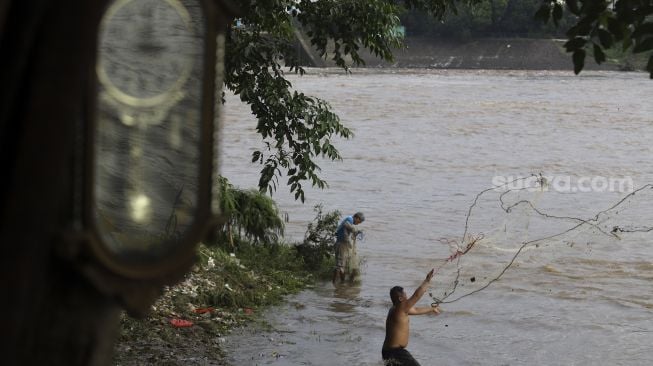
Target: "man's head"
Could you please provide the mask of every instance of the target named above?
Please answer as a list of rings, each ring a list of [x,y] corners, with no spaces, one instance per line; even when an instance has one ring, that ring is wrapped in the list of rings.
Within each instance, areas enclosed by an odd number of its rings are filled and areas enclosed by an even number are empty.
[[[398,304],[406,299],[406,295],[403,288],[400,286],[394,286],[390,291],[390,297],[393,304],[393,305],[397,305]]]
[[[354,224],[357,225],[365,221],[365,217],[363,213],[362,212],[358,212],[353,215]]]

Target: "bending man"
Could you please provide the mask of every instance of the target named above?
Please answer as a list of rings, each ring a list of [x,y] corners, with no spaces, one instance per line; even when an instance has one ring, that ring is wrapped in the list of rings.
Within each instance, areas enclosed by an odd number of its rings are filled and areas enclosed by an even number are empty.
[[[390,291],[390,297],[393,304],[388,313],[386,323],[386,334],[382,351],[382,359],[386,361],[386,365],[419,366],[419,364],[405,348],[407,347],[409,338],[409,315],[439,314],[440,310],[438,306],[421,307],[414,307],[427,290],[434,273],[434,268],[426,275],[426,279],[423,282],[415,291],[411,297],[407,297],[406,293],[402,287],[398,286],[393,287]]]
[[[335,256],[336,262],[336,267],[334,270],[332,282],[335,284],[339,276],[341,283],[345,281],[346,270],[348,266],[351,266],[350,256],[354,247],[353,243],[357,234],[360,232],[355,226],[361,223],[365,220],[364,214],[362,212],[358,212],[351,216],[345,217],[339,225],[336,231]],[[350,275],[355,276],[355,272]]]

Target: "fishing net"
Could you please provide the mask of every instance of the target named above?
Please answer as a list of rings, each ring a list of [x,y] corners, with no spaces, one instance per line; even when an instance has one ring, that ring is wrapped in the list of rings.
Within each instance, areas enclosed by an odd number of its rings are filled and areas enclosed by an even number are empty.
[[[560,256],[568,257],[593,255],[608,260],[613,252],[624,248],[624,243],[634,243],[641,246],[653,237],[653,222],[649,222],[653,205],[653,184],[626,192],[576,194],[550,189],[546,178],[539,175],[514,180],[482,191],[476,196],[467,213],[462,235],[458,238],[441,238],[438,243],[438,250],[448,253],[435,263],[435,274],[429,295],[436,304],[453,302],[486,289],[509,272],[527,273],[528,267],[539,268],[553,262]]]
[[[350,276],[352,275],[356,276],[361,274],[361,267],[363,267],[364,262],[363,258],[358,255],[357,244],[365,240],[365,236],[363,232],[359,231],[353,238],[351,245],[348,250],[347,259],[345,265],[345,273]]]

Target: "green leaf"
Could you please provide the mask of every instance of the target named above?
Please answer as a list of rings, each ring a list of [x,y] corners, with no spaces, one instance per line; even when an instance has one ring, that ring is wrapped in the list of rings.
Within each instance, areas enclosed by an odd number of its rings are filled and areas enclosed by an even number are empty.
[[[564,44],[565,49],[569,52],[570,52],[583,48],[587,41],[586,39],[580,37],[576,37],[568,41]]]
[[[569,10],[574,14],[578,16],[580,15],[580,9],[578,5],[578,0],[565,0],[565,2]]]
[[[560,3],[556,2],[553,8],[552,16],[553,18],[554,23],[557,27],[559,24],[559,22],[562,17],[563,11],[562,6]]]
[[[587,52],[583,49],[578,49],[573,53],[572,57],[574,66],[574,72],[577,76],[582,70],[584,66],[585,57]]]
[[[600,64],[606,60],[606,56],[605,54],[599,45],[595,44],[593,44],[593,52],[594,58],[597,64]]]
[[[250,161],[254,162],[259,161],[257,160],[261,159],[261,152],[259,151],[254,151],[252,155],[252,160]]]
[[[614,41],[613,37],[611,33],[604,29],[598,29],[597,31],[600,42],[602,47],[605,48],[610,48],[614,42]]]
[[[608,29],[611,34],[614,35],[615,39],[619,40],[624,39],[625,32],[625,28],[624,24],[617,20],[613,18],[608,18]]]

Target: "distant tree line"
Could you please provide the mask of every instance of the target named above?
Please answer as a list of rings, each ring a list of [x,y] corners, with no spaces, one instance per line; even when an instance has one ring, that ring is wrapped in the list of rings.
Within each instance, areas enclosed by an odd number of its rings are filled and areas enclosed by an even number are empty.
[[[443,20],[438,20],[427,13],[419,10],[411,10],[403,13],[400,17],[407,36],[430,37],[439,37],[460,40],[464,40],[475,37],[564,37],[565,30],[570,28],[576,21],[576,17],[569,13],[561,19],[558,27],[535,19],[534,16],[542,4],[542,0],[489,0],[479,3],[471,4],[464,2],[459,3],[456,10],[448,9]]]

